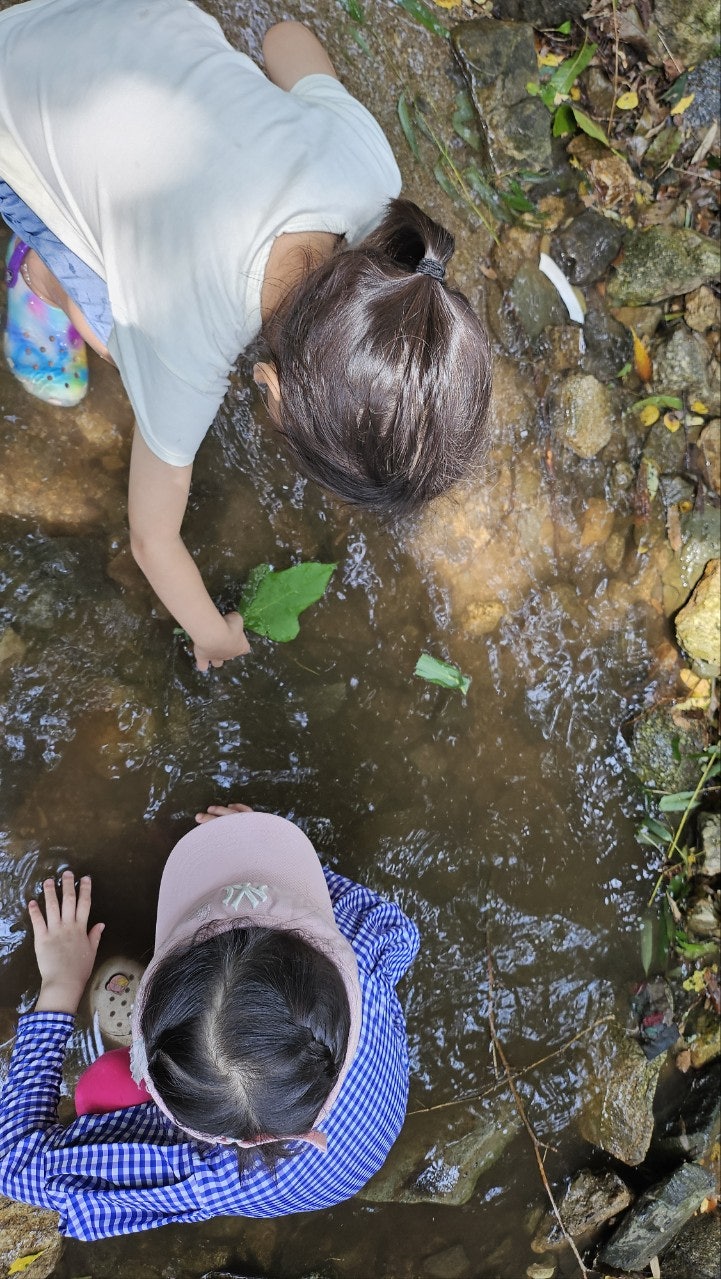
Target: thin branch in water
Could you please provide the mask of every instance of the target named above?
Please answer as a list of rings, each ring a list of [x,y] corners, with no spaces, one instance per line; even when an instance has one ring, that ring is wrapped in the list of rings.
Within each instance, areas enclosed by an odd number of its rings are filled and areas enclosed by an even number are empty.
[[[531,1140],[542,1183],[558,1225],[578,1264],[580,1273],[583,1279],[588,1279],[588,1272],[573,1239],[568,1233],[562,1218],[545,1171],[544,1161],[541,1155],[541,1147],[526,1113],[524,1105],[517,1088],[505,1052],[496,1032],[493,997],[494,993],[493,964],[490,950],[487,957],[489,996],[488,1016],[491,1041],[502,1063],[518,1112]]]

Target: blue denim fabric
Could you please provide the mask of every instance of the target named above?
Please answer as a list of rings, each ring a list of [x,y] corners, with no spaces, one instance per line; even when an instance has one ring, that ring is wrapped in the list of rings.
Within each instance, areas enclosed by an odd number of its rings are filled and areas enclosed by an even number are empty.
[[[106,284],[97,274],[59,240],[0,177],[0,215],[10,228],[35,251],[72,299],[76,302],[95,334],[106,344],[114,324]]]

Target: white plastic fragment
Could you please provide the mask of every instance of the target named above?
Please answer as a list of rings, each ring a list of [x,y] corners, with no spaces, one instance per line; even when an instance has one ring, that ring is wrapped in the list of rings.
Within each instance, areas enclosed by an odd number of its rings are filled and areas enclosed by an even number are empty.
[[[585,317],[583,310],[573,287],[558,265],[546,253],[540,253],[539,269],[550,281],[556,289],[564,304],[572,321],[583,325]]]

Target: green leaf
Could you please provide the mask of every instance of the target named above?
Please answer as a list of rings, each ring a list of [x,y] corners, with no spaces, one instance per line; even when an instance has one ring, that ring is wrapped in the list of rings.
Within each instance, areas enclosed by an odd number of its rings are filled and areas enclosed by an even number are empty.
[[[486,204],[496,218],[506,223],[512,223],[514,220],[510,214],[505,201],[503,197],[485,177],[476,165],[472,164],[463,169],[463,176],[473,194]]]
[[[632,370],[633,366],[630,361],[625,363],[619,371],[614,376],[619,379],[624,379]]]
[[[574,105],[571,108],[577,124],[587,135],[600,141],[605,145],[610,147],[609,139],[603,129],[586,114]]]
[[[352,31],[352,38],[366,56],[372,57],[372,51],[365,37],[362,32],[354,28]]]
[[[458,199],[459,193],[445,169],[441,160],[439,160],[434,167],[433,174],[438,184],[445,193],[452,199]]]
[[[403,133],[410,148],[415,158],[420,160],[420,153],[407,100],[404,92],[402,92],[398,100],[397,109],[399,119]]]
[[[563,103],[555,112],[553,119],[552,135],[555,137],[563,136],[576,130],[576,122],[570,103]]]
[[[299,631],[298,615],[323,596],[337,563],[325,564],[314,562],[305,562],[276,573],[270,564],[263,564],[252,570],[237,608],[243,618],[245,628],[278,642],[287,642],[295,638]]]
[[[440,22],[431,9],[421,0],[395,0],[396,4],[423,26],[430,32],[445,39],[449,39],[450,35],[448,28]]]
[[[667,91],[661,95],[660,100],[668,103],[673,107],[686,95],[688,76],[688,71],[685,71],[678,77]]]
[[[667,826],[657,821],[654,817],[648,816],[645,820],[641,828],[649,831],[663,842],[670,842],[672,837],[671,833]]]
[[[362,7],[358,0],[340,0],[341,6],[352,20],[359,24],[365,23],[365,15]]]
[[[683,812],[691,806],[696,807],[701,800],[697,797],[695,791],[683,791],[662,796],[659,802],[659,809],[663,812]]]
[[[539,216],[537,208],[525,193],[520,184],[516,179],[511,179],[506,189],[502,192],[502,196],[507,204],[513,211],[522,213],[526,212],[533,213]]]
[[[677,930],[674,939],[674,944],[679,953],[689,959],[699,958],[710,953],[715,953],[717,944],[712,937],[705,942],[694,943],[690,941],[683,930]]]
[[[678,397],[666,395],[653,395],[634,402],[631,406],[631,411],[636,411],[648,405],[651,405],[660,409],[665,408],[680,410],[683,408],[682,400]]]
[[[560,34],[566,35],[570,34],[572,26],[571,19],[565,21],[556,28],[556,31]]]
[[[553,88],[555,93],[568,94],[579,75],[585,70],[596,52],[597,45],[585,43],[574,57],[563,62],[556,68],[549,82],[549,86]]]
[[[414,671],[414,675],[429,682],[451,689],[459,689],[465,696],[470,688],[471,678],[463,674],[457,666],[437,659],[428,654],[424,653],[419,657]]]
[[[641,935],[640,940],[641,960],[644,974],[648,977],[653,962],[655,945],[655,935],[656,929],[655,916],[648,911],[644,916],[641,922]]]

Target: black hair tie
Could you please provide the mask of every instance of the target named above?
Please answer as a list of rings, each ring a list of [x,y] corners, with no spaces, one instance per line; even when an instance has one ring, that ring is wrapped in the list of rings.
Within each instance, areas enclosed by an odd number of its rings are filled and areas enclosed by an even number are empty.
[[[427,275],[439,281],[444,279],[445,275],[445,266],[439,261],[425,255],[419,262],[415,269],[415,273]]]

